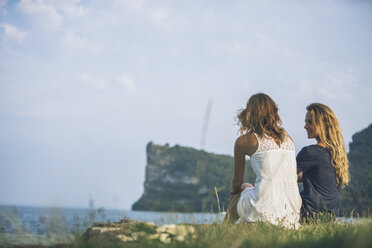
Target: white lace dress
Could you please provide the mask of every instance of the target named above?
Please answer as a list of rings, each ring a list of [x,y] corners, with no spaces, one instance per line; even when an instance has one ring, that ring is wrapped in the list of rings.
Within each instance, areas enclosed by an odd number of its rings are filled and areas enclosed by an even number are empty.
[[[279,147],[276,143],[273,138],[266,136],[262,138],[255,134],[259,144],[257,151],[251,157],[251,164],[256,176],[255,187],[251,188],[247,188],[242,192],[239,200],[237,206],[239,217],[238,223],[243,222],[267,222],[278,225],[282,225],[289,228],[297,228],[299,225],[301,202],[297,181],[295,150],[293,143],[288,136],[283,143]]]

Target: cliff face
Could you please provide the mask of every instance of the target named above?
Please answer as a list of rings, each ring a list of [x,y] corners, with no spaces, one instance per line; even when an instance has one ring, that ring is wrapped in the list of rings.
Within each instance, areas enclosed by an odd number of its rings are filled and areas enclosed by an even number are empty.
[[[352,210],[360,214],[371,212],[372,204],[372,124],[365,129],[353,135],[352,140],[349,146],[349,152],[348,157],[350,164],[349,172],[351,180],[349,184],[341,193],[342,200],[341,207],[341,212],[349,215]]]
[[[144,187],[144,192],[140,199],[132,205],[132,210],[165,211],[200,212],[203,211],[218,211],[218,207],[214,187],[217,187],[221,210],[227,208],[230,196],[229,191],[233,169],[233,157],[225,155],[218,155],[191,148],[183,147],[177,145],[173,147],[156,145],[151,142],[146,146],[147,158],[146,173]],[[246,166],[245,181],[254,182],[255,178],[248,160]]]

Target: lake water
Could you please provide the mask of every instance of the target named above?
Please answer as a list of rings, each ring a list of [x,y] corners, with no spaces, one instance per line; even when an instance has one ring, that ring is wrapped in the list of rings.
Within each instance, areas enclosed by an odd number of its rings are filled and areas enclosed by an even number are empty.
[[[37,207],[15,206],[0,206],[0,232],[10,234],[21,234],[28,233],[34,235],[67,234],[72,233],[82,233],[95,222],[113,222],[118,221],[124,218],[146,222],[152,222],[157,225],[185,223],[202,224],[206,224],[217,223],[223,219],[223,214],[209,213],[195,213],[149,212],[123,210],[99,209],[87,208],[89,209],[67,208],[49,208]]]

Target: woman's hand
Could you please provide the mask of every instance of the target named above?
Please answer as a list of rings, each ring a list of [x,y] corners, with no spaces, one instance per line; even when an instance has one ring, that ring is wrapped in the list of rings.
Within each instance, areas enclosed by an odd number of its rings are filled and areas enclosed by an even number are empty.
[[[301,172],[297,174],[297,182],[303,182],[303,173],[301,170]]]
[[[245,188],[250,187],[254,187],[254,184],[247,183],[243,183],[239,189],[234,191],[233,188],[228,189],[230,190],[230,195],[232,196],[238,194],[240,194]]]
[[[297,167],[297,182],[303,182],[303,172],[299,169]]]
[[[254,185],[249,183],[243,183],[241,186],[241,191],[242,191],[246,188],[250,187],[254,187]]]

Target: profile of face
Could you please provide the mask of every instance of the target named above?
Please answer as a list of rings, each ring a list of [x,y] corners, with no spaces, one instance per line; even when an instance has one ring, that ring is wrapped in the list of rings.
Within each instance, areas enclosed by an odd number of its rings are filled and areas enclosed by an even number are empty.
[[[318,137],[318,135],[316,127],[313,121],[312,115],[310,111],[309,110],[306,114],[305,119],[305,125],[304,127],[307,132],[307,135],[309,139],[316,138]]]

